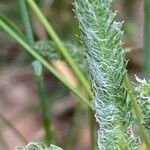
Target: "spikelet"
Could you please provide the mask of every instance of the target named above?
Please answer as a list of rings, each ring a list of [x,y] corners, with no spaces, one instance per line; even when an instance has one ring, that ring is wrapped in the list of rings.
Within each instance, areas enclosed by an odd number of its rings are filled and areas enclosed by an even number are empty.
[[[126,67],[127,61],[125,60],[124,51],[122,47],[122,42],[123,30],[121,32],[122,22],[115,22],[116,12],[111,12],[111,0],[76,0],[74,4],[76,16],[79,22],[79,26],[82,31],[82,36],[81,40],[84,48],[88,70],[90,75],[91,82],[94,95],[94,102],[96,114],[95,116],[100,128],[98,132],[98,146],[100,150],[118,150],[123,148],[125,149],[127,148],[132,150],[137,148],[139,144],[138,137],[135,137],[132,129],[134,121],[131,110],[131,102],[129,99],[128,94],[123,84],[124,77],[126,73]]]
[[[29,143],[29,144],[24,147],[26,148],[18,148],[15,150],[63,150],[61,148],[52,144],[51,143],[50,147],[47,147],[44,143],[40,142],[33,142]]]
[[[138,102],[140,107],[141,107],[142,113],[142,123],[147,130],[150,136],[150,80],[149,82],[144,79],[141,79],[136,76],[136,80],[138,81],[138,84],[136,84],[135,90],[137,97]]]

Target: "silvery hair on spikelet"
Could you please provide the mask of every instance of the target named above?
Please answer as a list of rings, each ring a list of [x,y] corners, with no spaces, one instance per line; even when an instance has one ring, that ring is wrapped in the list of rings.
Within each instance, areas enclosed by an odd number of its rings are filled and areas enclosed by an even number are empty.
[[[139,142],[138,137],[135,137],[132,128],[134,120],[132,116],[131,107],[131,102],[128,96],[128,94],[123,84],[124,77],[126,73],[126,67],[127,61],[125,60],[124,51],[122,47],[122,41],[123,31],[121,31],[122,23],[114,20],[116,16],[116,12],[113,13],[111,10],[111,0],[77,0],[74,2],[75,12],[76,16],[79,22],[79,26],[82,32],[82,36],[81,40],[85,51],[86,59],[92,85],[94,96],[94,102],[96,114],[95,116],[100,128],[99,127],[98,134],[98,145],[100,150],[116,150],[121,149],[122,145],[124,145],[124,150],[126,146],[127,148],[132,150],[137,148],[139,146]]]

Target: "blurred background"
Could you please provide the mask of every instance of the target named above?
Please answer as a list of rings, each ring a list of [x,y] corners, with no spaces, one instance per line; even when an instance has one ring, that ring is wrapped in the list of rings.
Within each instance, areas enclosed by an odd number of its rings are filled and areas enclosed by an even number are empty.
[[[0,150],[10,150],[15,149],[16,146],[24,146],[25,142],[36,141],[44,141],[44,131],[42,125],[42,118],[37,85],[31,64],[32,62],[31,57],[9,36],[0,29]],[[88,119],[87,111],[85,107],[81,109],[77,107],[75,97],[69,90],[52,75],[45,70],[44,71],[44,80],[47,97],[49,101],[49,106],[52,130],[53,130],[55,137],[55,143],[66,149],[83,150],[89,150],[90,136],[88,124]],[[123,41],[127,59],[129,59],[128,70],[134,81],[134,73],[142,77],[143,75],[143,0],[113,0],[113,9],[117,9],[119,13],[117,19],[121,21],[124,20],[125,22],[123,26],[124,33],[124,37]],[[76,36],[81,34],[78,28],[78,24],[74,16],[73,10],[73,0],[37,0],[37,2],[45,16],[46,16],[59,36],[64,41],[71,41],[75,43],[80,43],[80,39]],[[0,0],[0,12],[4,14],[16,23],[18,27],[23,31],[23,27],[20,15],[19,6],[16,0]],[[32,11],[29,8],[29,11],[34,32],[35,39],[40,40],[48,40],[48,35]],[[78,116],[76,112],[80,112]],[[68,71],[64,72],[69,74],[70,75]]]

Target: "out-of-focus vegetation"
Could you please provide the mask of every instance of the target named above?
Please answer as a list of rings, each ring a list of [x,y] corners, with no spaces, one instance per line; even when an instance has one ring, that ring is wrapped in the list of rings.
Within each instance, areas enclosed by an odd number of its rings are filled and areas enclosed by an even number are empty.
[[[150,37],[150,8],[149,10],[150,6],[150,2],[147,0],[145,0],[144,3],[144,15],[145,13],[144,18],[144,68],[145,78],[149,79],[150,77],[150,67],[149,62],[150,64],[150,45],[149,41]]]
[[[83,46],[86,50],[91,50],[80,37],[81,32],[78,26],[78,22],[72,9],[74,9],[73,0],[35,0],[41,11],[43,16],[47,18],[51,25],[47,26],[42,16],[40,19],[39,11],[35,10],[32,3],[28,0],[27,9],[30,20],[23,21],[24,17],[21,12],[25,12],[19,4],[22,0],[0,0],[0,14],[4,14],[18,26],[16,27],[24,33],[26,40],[20,38],[18,32],[8,29],[12,29],[6,17],[0,16],[1,24],[11,36],[7,35],[3,30],[0,30],[0,66],[1,70],[0,75],[0,103],[0,121],[0,149],[8,150],[20,145],[24,145],[31,141],[43,141],[48,144],[53,143],[62,147],[66,150],[77,149],[81,150],[96,149],[96,125],[94,117],[93,106],[90,102],[93,98],[88,77],[88,69],[85,58],[88,55],[84,53]],[[126,57],[130,59],[129,63],[127,67],[132,78],[135,73],[143,77],[142,69],[143,67],[142,49],[143,45],[143,35],[142,7],[143,1],[125,0],[120,1],[114,0],[113,5],[113,9],[119,9],[117,20],[124,20],[123,29],[125,32],[123,40],[126,53]],[[140,80],[141,85],[137,86],[136,95],[141,108],[145,108],[145,105],[149,105],[148,97],[150,93],[144,90],[141,94],[139,89],[145,85],[149,85],[149,83]],[[26,30],[25,22],[31,22],[31,34],[33,34],[33,43],[29,39]],[[145,116],[149,113],[149,107],[144,110],[143,124],[149,129],[148,124],[149,122]],[[137,121],[144,140],[148,138],[140,122]],[[127,78],[126,85],[130,93],[130,83]],[[135,125],[134,132],[138,135],[137,127]],[[15,38],[23,48],[17,44],[14,40]],[[37,59],[33,64],[33,69],[31,66],[31,62]],[[142,102],[146,94],[146,102]],[[137,114],[136,119],[141,119]],[[147,67],[148,59],[145,59]],[[127,147],[120,146],[122,149]],[[144,142],[148,145],[150,142]],[[73,95],[70,91],[78,96]],[[23,49],[27,50],[26,53]]]

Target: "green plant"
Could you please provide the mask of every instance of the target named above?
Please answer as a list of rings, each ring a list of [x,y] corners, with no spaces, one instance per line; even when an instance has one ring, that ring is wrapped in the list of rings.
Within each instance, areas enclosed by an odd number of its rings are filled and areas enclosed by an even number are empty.
[[[86,97],[82,96],[82,92],[81,94],[78,89],[69,83],[54,67],[49,64],[47,60],[42,57],[38,52],[36,52],[32,45],[33,45],[34,42],[32,33],[31,26],[29,23],[29,19],[26,7],[25,8],[25,4],[23,1],[19,1],[21,6],[23,6],[24,11],[22,11],[22,17],[24,24],[26,33],[26,37],[17,29],[16,25],[15,25],[7,18],[2,15],[1,16],[0,22],[0,26],[7,32],[23,46],[32,57],[42,63],[42,65],[46,67],[51,73],[55,75],[55,77],[59,78],[62,83],[63,83],[76,93],[79,97],[79,101],[84,101],[84,104],[87,104],[88,106],[89,107],[93,109],[93,108],[92,104],[88,101]],[[53,33],[52,36],[55,43],[58,47],[62,53],[62,54],[68,61],[70,66],[74,68],[73,69],[76,73],[78,78],[79,78],[85,87],[85,88],[89,93],[90,97],[92,97],[92,94],[89,88],[89,85],[87,86],[84,85],[88,84],[88,83],[86,79],[82,74],[80,70],[79,70],[77,66],[74,62],[70,55],[65,49],[63,46],[62,42],[60,40],[57,36],[56,34],[51,27],[45,28],[49,30],[49,31],[53,31],[50,33]],[[40,11],[37,7],[35,3],[31,3],[33,4],[30,6],[34,6],[38,12],[38,13],[42,15]],[[43,19],[41,20],[45,20],[44,16],[42,16]],[[49,26],[47,20],[46,23]],[[29,27],[30,29],[30,30],[28,29]],[[50,30],[48,29],[50,28]]]
[[[145,127],[147,129],[149,136],[150,134],[150,82],[147,82],[144,78],[143,80],[139,78],[136,75],[136,79],[138,82],[135,87],[135,91],[137,96],[137,99],[139,104],[142,109],[142,123]]]
[[[6,126],[8,126],[11,130],[12,128],[12,130],[23,142],[24,143],[26,144],[27,143],[27,139],[17,130],[19,129],[16,129],[14,125],[4,116],[1,114],[0,115],[0,120],[6,124]]]
[[[68,52],[68,51],[64,46],[63,42],[60,39],[56,33],[53,29],[52,27],[43,14],[38,7],[34,1],[34,0],[30,1],[32,0],[27,0],[28,3],[36,14],[40,21],[43,25],[47,31],[48,33],[55,43],[58,49],[68,63],[72,69],[79,80],[83,85],[90,95],[92,98],[92,93],[90,89],[90,86],[87,80],[81,72],[77,66],[74,62],[74,61],[71,56]]]
[[[65,60],[61,53],[58,51],[57,50],[56,44],[52,41],[40,41],[36,42],[34,46],[35,50],[50,61],[51,60],[62,60],[66,61]],[[84,54],[82,50],[82,49],[83,48],[78,45],[74,43],[69,42],[71,41],[68,41],[64,42],[64,43],[68,50],[71,56],[78,67],[86,77],[87,73],[85,67],[86,67],[85,64]]]
[[[46,91],[44,83],[43,71],[41,63],[37,61],[34,61],[32,64],[35,74],[35,79],[36,77],[39,93],[39,97],[42,110],[43,126],[45,130],[45,139],[48,145],[49,143],[50,145],[50,141],[51,143],[54,142],[54,134],[53,136],[52,131],[51,127],[52,128],[50,116],[49,109],[49,103],[48,99],[46,95]]]
[[[41,62],[42,65],[46,67],[49,72],[50,72],[65,85],[72,91],[80,98],[80,100],[84,101],[85,104],[89,105],[89,107],[93,108],[93,107],[89,101],[87,101],[87,99],[73,86],[65,79],[64,78],[53,66],[48,63],[49,62],[45,60],[47,59],[45,59],[34,50],[34,48],[33,48],[26,42],[26,38],[24,37],[25,36],[21,37],[16,30],[16,26],[10,21],[9,20],[8,18],[4,17],[1,15],[0,16],[0,26],[15,39],[18,43],[24,47],[24,48],[29,54],[40,62]],[[20,31],[19,32],[20,34]]]
[[[82,39],[86,57],[86,60],[91,79],[94,96],[95,109],[96,113],[96,119],[100,127],[98,134],[98,141],[99,149],[103,150],[105,149],[109,150],[128,149],[137,149],[140,143],[139,136],[135,135],[133,131],[133,127],[136,121],[140,131],[147,145],[147,149],[150,145],[149,138],[145,130],[142,125],[142,115],[141,110],[145,109],[144,107],[140,107],[135,96],[133,87],[129,79],[126,74],[126,66],[127,62],[125,59],[125,53],[122,47],[122,37],[123,33],[121,30],[122,23],[115,21],[116,13],[111,12],[111,0],[97,0],[93,1],[89,0],[81,1],[83,0],[78,0],[74,2],[75,8],[75,12],[78,19],[80,28],[82,31]]]
[[[51,143],[50,147],[48,147],[43,143],[39,142],[41,143],[31,142],[33,143],[29,143],[26,147],[25,145],[25,148],[18,148],[15,150],[63,150],[61,148],[52,144]]]
[[[150,143],[149,132],[150,117],[149,119],[150,105],[150,84],[144,80],[137,79],[140,83],[134,87],[127,74],[126,66],[127,62],[125,59],[125,53],[122,44],[123,31],[121,29],[122,23],[115,21],[116,13],[111,11],[111,0],[76,0],[74,4],[76,17],[77,17],[82,34],[81,39],[83,44],[83,48],[69,43],[63,43],[60,39],[34,1],[35,0],[27,0],[27,2],[32,9],[36,14],[40,21],[51,37],[53,41],[42,41],[34,42],[33,36],[28,14],[23,0],[19,1],[24,11],[22,11],[22,18],[24,23],[26,36],[21,32],[17,28],[7,17],[0,15],[0,27],[4,30],[11,36],[36,60],[33,64],[34,69],[39,89],[41,104],[43,112],[43,118],[45,131],[47,138],[47,143],[50,143],[52,133],[50,133],[49,126],[47,101],[45,91],[42,73],[42,65],[73,92],[78,96],[78,100],[87,106],[89,110],[89,123],[91,131],[91,150],[95,150],[95,126],[93,118],[94,109],[96,113],[95,117],[99,125],[98,136],[98,146],[100,150],[131,150],[138,149],[142,137],[148,150]],[[67,62],[81,84],[81,87],[75,87],[53,66],[48,61],[53,59],[62,59]],[[48,148],[42,143],[31,143],[24,148],[18,148],[18,150],[43,149],[61,149],[53,145]],[[87,66],[91,82],[87,81],[87,72],[84,66]],[[139,129],[137,133],[133,132],[136,124]],[[94,93],[94,106],[90,101],[93,97]],[[71,147],[69,144],[65,147]],[[91,84],[93,92],[91,90]]]

